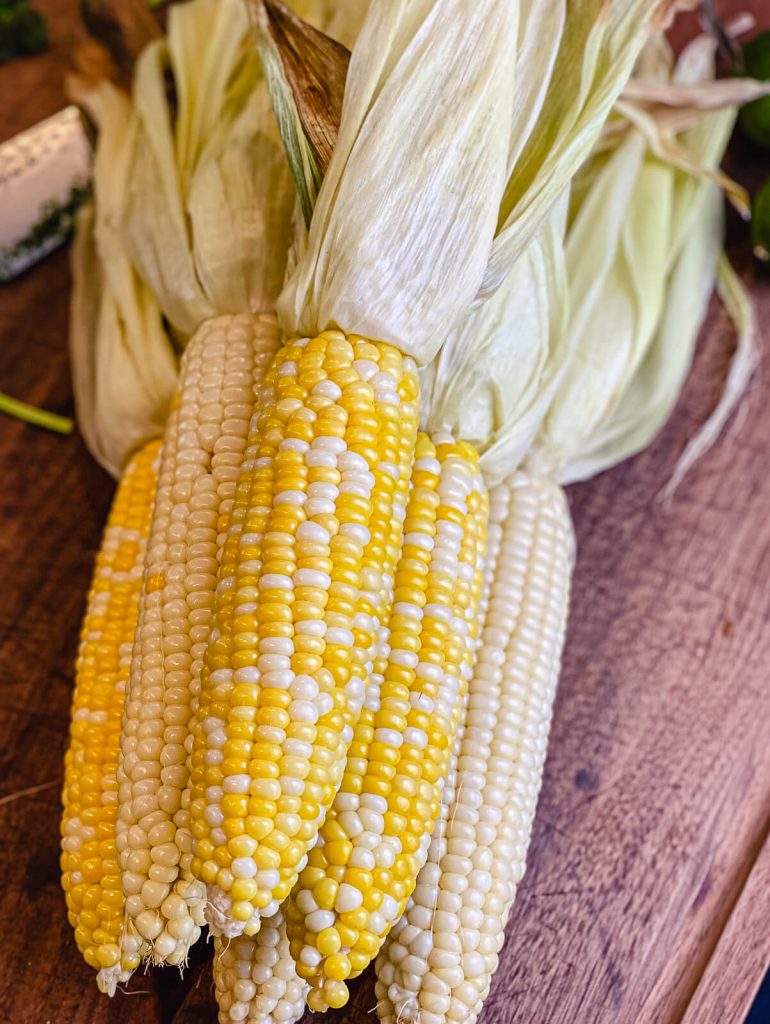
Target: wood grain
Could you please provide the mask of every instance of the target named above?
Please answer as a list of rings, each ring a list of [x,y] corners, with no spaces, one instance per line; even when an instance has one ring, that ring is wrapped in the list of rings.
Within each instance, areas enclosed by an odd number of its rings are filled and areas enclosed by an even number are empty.
[[[770,824],[770,590],[770,507],[768,374],[759,377],[736,425],[691,473],[670,506],[656,500],[679,452],[714,403],[734,341],[723,312],[713,305],[696,366],[676,414],[650,452],[570,493],[580,547],[569,636],[529,869],[511,918],[503,960],[481,1022],[487,1024],[739,1024],[768,960],[768,828]],[[96,992],[92,972],[80,961],[67,923],[57,874],[59,791],[79,618],[112,487],[76,438],[60,438],[3,418],[0,422],[0,566],[0,878],[0,925],[7,940],[0,961],[0,1023],[17,1024],[207,1024],[215,1019],[207,948],[202,946],[183,982],[174,970],[141,974],[111,1002]],[[62,251],[18,281],[0,288],[0,389],[63,413],[72,412],[66,345],[69,276]],[[51,20],[53,48],[49,54],[0,68],[0,95],[15,99],[0,105],[0,140],[62,106],[61,80],[75,19],[76,0],[35,0]],[[770,276],[743,265],[762,319],[764,354],[770,346]],[[350,1009],[327,1021],[373,1022],[371,980],[360,979]],[[36,784],[49,787],[6,803],[4,798]]]
[[[767,965],[770,961],[770,930],[767,926],[768,900],[770,892],[770,840],[766,840],[743,887],[742,891],[680,1024],[699,1024],[712,1018],[723,1024],[742,1024],[744,1017],[743,1009],[754,997]]]

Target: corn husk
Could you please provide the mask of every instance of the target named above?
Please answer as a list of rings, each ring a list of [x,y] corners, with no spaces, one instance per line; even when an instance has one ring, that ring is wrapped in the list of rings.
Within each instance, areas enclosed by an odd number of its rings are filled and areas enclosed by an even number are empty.
[[[654,37],[645,51],[628,97],[620,102],[597,153],[580,176],[573,191],[573,217],[567,240],[567,266],[571,300],[570,361],[529,459],[532,465],[566,483],[594,475],[646,446],[668,417],[691,362],[695,343],[714,283],[722,245],[723,229],[718,167],[733,125],[736,95],[756,92],[756,83],[737,83],[730,93],[714,83],[714,45],[700,38],[685,51],[676,65],[664,37]],[[629,117],[629,105],[638,102],[643,105]],[[745,344],[740,363],[745,384]],[[731,387],[731,401],[735,401],[741,388]],[[662,103],[666,83],[674,86]]]
[[[420,372],[422,422],[430,432],[445,429],[474,444],[481,454],[481,466],[489,486],[509,477],[528,450],[555,393],[568,357],[567,346],[571,338],[567,328],[569,314],[564,247],[566,195],[550,214],[533,240],[527,245],[500,288],[485,302],[478,304],[450,336],[435,359]]]
[[[494,233],[505,177],[515,81],[510,69],[510,54],[516,51],[519,3],[477,0],[374,0],[351,58],[337,143],[315,206],[307,246],[279,301],[279,312],[286,330],[311,333],[336,323],[344,330],[391,342],[422,363],[428,362],[481,283]]]
[[[283,257],[294,198],[263,84],[258,56],[251,42],[247,12],[240,0],[196,0],[191,4],[171,9],[167,37],[148,45],[137,63],[133,94],[139,125],[129,181],[125,233],[132,260],[157,297],[174,330],[187,338],[203,321],[218,314],[271,310],[284,276]],[[166,75],[172,76],[175,97],[168,99]]]
[[[74,286],[71,321],[74,386],[81,430],[93,455],[116,477],[135,447],[162,432],[168,404],[176,388],[176,361],[187,340],[203,320],[220,314],[272,310],[283,280],[294,199],[291,183],[270,107],[247,11],[241,0],[191,0],[168,10],[168,36],[153,40],[138,57],[131,99],[106,83],[80,87],[79,98],[99,128],[93,186],[95,208],[82,218],[73,254]],[[300,0],[299,12],[350,41],[367,6],[357,0]]]
[[[241,0],[198,0],[170,11],[167,37],[149,45],[137,63],[134,97],[140,124],[130,183],[125,229],[131,258],[156,295],[174,330],[186,337],[205,319],[227,313],[273,311],[284,277],[294,193],[264,80],[246,4]],[[361,3],[302,0],[294,5],[298,13],[349,38],[361,20]],[[175,96],[168,98],[166,78],[171,74]]]
[[[73,289],[70,317],[70,343],[73,384],[79,428],[92,454],[106,470],[118,476],[128,454],[162,431],[168,406],[176,385],[176,353],[164,326],[159,304],[128,259],[120,227],[124,209],[126,179],[137,123],[127,96],[105,81],[90,94],[89,110],[100,131],[94,166],[97,201],[81,211],[72,255]]]
[[[307,333],[332,325],[389,341],[427,365],[475,297],[487,298],[500,286],[561,195],[598,136],[606,116],[629,75],[660,5],[652,0],[626,0],[608,5],[601,0],[519,0],[506,4],[460,0],[375,0],[352,57],[338,141],[317,201],[306,248],[281,297],[278,307],[286,330]]]
[[[514,124],[506,190],[500,205],[499,226],[481,290],[482,298],[498,288],[516,258],[536,232],[541,221],[562,194],[594,146],[613,105],[627,81],[649,33],[650,21],[663,15],[667,5],[647,0],[622,0],[608,4],[603,0],[585,0],[575,3],[530,0],[530,46],[523,50],[516,87],[532,93]],[[561,11],[561,31],[556,34],[557,12]],[[549,67],[549,75],[542,77],[542,67]],[[537,90],[533,81],[548,84]]]

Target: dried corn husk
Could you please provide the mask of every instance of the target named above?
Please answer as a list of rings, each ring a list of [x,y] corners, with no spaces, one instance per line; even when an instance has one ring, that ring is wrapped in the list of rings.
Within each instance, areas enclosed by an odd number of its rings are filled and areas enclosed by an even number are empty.
[[[283,280],[293,203],[291,182],[270,108],[246,8],[241,0],[191,0],[168,10],[168,36],[152,41],[138,58],[131,99],[102,83],[78,95],[99,128],[94,179],[94,213],[82,217],[73,257],[75,284],[71,320],[74,383],[81,429],[94,456],[116,476],[137,445],[162,431],[167,406],[176,386],[176,356],[202,320],[222,313],[271,310]],[[301,13],[350,42],[367,6],[358,0],[303,0],[296,5]]]
[[[92,454],[111,474],[118,476],[128,454],[163,430],[168,405],[176,385],[176,356],[155,297],[128,260],[120,228],[124,208],[126,179],[137,123],[128,98],[108,82],[102,82],[89,96],[89,110],[100,131],[94,166],[96,202],[81,211],[72,255],[73,289],[70,317],[70,341],[73,384],[79,428]]]
[[[569,363],[530,457],[531,464],[567,482],[592,476],[646,446],[668,417],[690,364],[697,335],[715,279],[723,235],[719,164],[731,132],[737,95],[756,95],[757,83],[733,82],[730,91],[714,81],[713,44],[701,38],[691,45],[676,64],[663,36],[655,36],[646,49],[627,97],[619,102],[598,151],[581,174],[573,191],[573,217],[567,239],[567,265],[571,301]],[[743,382],[750,364],[743,344],[739,366]],[[735,400],[740,390],[734,377],[729,395]]]
[[[195,0],[190,4],[170,10],[168,36],[149,45],[137,64],[134,97],[140,125],[131,173],[125,230],[132,259],[159,299],[163,311],[175,330],[188,337],[204,319],[225,313],[272,311],[284,277],[294,193],[268,96],[244,0]],[[365,4],[351,0],[336,4],[329,0],[302,0],[294,5],[299,13],[323,26],[329,24],[348,39],[357,27]],[[175,95],[169,99],[166,78],[171,73]]]
[[[167,37],[149,44],[136,64],[134,99],[139,125],[129,180],[125,232],[131,259],[158,298],[165,316],[180,335],[187,338],[201,322],[218,314],[271,310],[284,275],[283,260],[293,204],[291,186],[263,84],[258,56],[251,42],[247,12],[241,0],[198,0],[171,10]],[[174,97],[168,98],[167,73],[174,82]]]

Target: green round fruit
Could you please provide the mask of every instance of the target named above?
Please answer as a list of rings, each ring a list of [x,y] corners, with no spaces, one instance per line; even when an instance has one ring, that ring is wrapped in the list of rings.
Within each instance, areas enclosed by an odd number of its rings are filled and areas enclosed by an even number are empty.
[[[770,96],[763,97],[744,106],[739,114],[739,122],[743,131],[752,141],[766,149],[770,149]],[[770,80],[770,32],[763,32],[743,47],[745,69],[744,73],[749,77],[764,81]]]

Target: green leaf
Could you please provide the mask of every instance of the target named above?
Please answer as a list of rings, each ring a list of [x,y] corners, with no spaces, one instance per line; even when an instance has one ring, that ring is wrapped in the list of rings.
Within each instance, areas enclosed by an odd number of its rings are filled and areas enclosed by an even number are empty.
[[[47,27],[44,17],[27,5],[26,0],[12,0],[0,4],[0,65],[15,57],[33,55],[43,51],[47,45]]]
[[[742,108],[739,118],[739,124],[746,135],[755,143],[766,149],[770,149],[770,96],[755,100]],[[743,49],[743,56],[746,75],[764,81],[770,80],[770,31],[762,33],[749,42]]]
[[[752,209],[752,238],[755,256],[764,261],[770,260],[770,178],[768,178],[759,189],[754,198]]]

